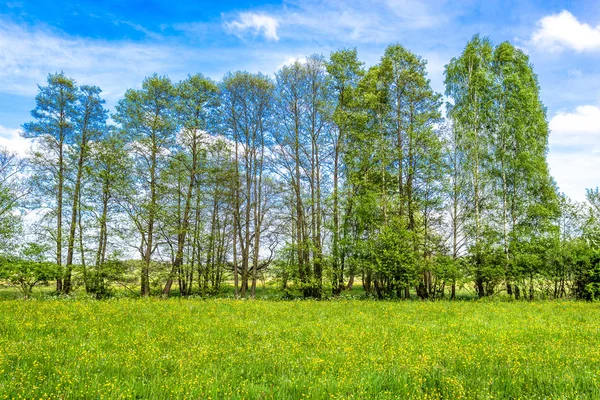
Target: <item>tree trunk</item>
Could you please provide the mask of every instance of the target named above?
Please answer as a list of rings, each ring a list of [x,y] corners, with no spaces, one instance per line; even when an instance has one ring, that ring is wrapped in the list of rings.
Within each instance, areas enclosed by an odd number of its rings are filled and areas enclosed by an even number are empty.
[[[198,151],[197,147],[198,136],[196,132],[194,135],[192,147],[192,168],[190,169],[189,182],[186,194],[183,216],[178,230],[177,245],[177,249],[172,271],[163,289],[163,296],[168,296],[173,282],[173,273],[179,269],[180,269],[183,263],[183,254],[186,240],[189,228],[189,216],[191,208],[191,202],[194,188],[196,181],[198,158]]]
[[[80,147],[75,185],[73,199],[70,228],[68,240],[68,250],[66,264],[66,269],[63,282],[63,290],[67,295],[71,289],[71,279],[74,250],[75,236],[77,224],[77,218],[79,214],[81,185],[83,173],[83,169],[86,151],[87,141],[85,132],[83,132]]]
[[[57,215],[56,254],[56,260],[59,270],[59,274],[56,281],[56,288],[57,292],[63,292],[62,269],[62,224],[63,202],[64,171],[64,159],[63,152],[64,134],[61,128],[59,144],[59,163],[58,180],[57,203]],[[61,113],[61,122],[64,121],[64,117]]]
[[[141,277],[141,295],[145,297],[149,296],[150,292],[149,272],[152,254],[153,252],[153,241],[155,217],[157,198],[157,178],[156,180],[157,147],[154,142],[151,156],[150,175],[150,187],[151,195],[149,207],[149,213],[146,236],[147,236],[146,242],[146,246],[143,263]]]

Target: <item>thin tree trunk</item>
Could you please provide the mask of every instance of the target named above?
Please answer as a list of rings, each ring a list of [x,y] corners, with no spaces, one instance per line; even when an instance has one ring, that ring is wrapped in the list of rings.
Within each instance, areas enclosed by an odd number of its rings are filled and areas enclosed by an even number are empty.
[[[80,202],[80,194],[82,183],[84,161],[86,152],[87,140],[84,126],[84,132],[82,133],[82,137],[80,145],[80,150],[78,159],[77,170],[74,192],[69,235],[68,240],[68,248],[66,264],[66,269],[63,281],[63,291],[68,294],[71,289],[71,279],[74,250],[75,236],[77,224],[77,218],[79,214]]]
[[[63,202],[64,171],[64,158],[63,154],[64,136],[63,130],[61,128],[59,143],[59,163],[58,180],[57,203],[57,215],[56,254],[56,261],[60,272],[56,282],[56,288],[57,292],[63,292],[62,271],[62,224]],[[61,112],[61,122],[65,120],[64,114]]]
[[[157,152],[156,145],[154,142],[151,156],[150,175],[150,189],[151,193],[149,209],[149,214],[147,228],[147,236],[146,245],[141,276],[141,295],[146,298],[150,293],[149,272],[152,252],[153,252],[153,242],[155,215],[157,200],[157,193],[156,164]]]
[[[189,225],[189,219],[191,207],[191,202],[196,181],[198,158],[198,135],[196,131],[194,135],[192,147],[192,168],[190,169],[189,182],[186,194],[183,216],[178,232],[177,245],[177,249],[172,272],[169,276],[168,280],[163,289],[163,295],[168,297],[173,281],[173,272],[181,267],[183,263],[183,255],[186,239],[188,235]]]

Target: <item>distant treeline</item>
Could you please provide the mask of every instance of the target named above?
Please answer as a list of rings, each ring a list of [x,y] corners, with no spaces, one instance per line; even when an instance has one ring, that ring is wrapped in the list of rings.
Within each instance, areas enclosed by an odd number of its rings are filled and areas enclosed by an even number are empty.
[[[482,297],[502,292],[516,298],[594,298],[600,295],[600,193],[590,189],[587,203],[575,203],[559,193],[546,165],[549,129],[536,75],[526,55],[507,41],[495,47],[488,39],[475,36],[445,68],[445,97],[431,89],[424,60],[397,43],[388,47],[378,64],[366,69],[352,48],[333,52],[328,59],[318,54],[282,67],[274,76],[244,72],[227,73],[219,83],[197,74],[175,84],[166,75],[146,77],[140,89],[128,89],[110,117],[97,86],[80,86],[62,73],[50,74],[46,86],[40,86],[31,122],[23,124],[23,135],[35,143],[25,161],[5,151],[0,158],[0,226],[4,239],[2,277],[28,294],[38,281],[56,281],[56,292],[69,293],[79,284],[100,298],[127,272],[123,260],[137,258],[141,296],[178,289],[181,295],[217,293],[225,281],[233,282],[236,297],[254,297],[258,279],[274,279],[285,295],[317,298],[340,295],[359,279],[366,293],[378,298],[454,298],[461,287]],[[24,210],[33,215],[23,219]]]

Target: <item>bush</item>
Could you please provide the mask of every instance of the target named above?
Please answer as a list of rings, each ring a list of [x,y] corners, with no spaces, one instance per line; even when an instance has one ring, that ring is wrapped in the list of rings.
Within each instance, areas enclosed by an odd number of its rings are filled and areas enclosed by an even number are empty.
[[[46,283],[50,280],[55,278],[58,272],[57,266],[53,263],[43,262],[14,258],[5,258],[0,263],[1,276],[11,285],[18,288],[26,299],[30,297],[32,291],[35,286],[41,283]]]
[[[127,271],[127,266],[125,262],[117,260],[108,260],[95,268],[86,270],[86,289],[87,293],[92,294],[99,299],[109,297],[111,294],[109,284],[112,282],[122,281]]]
[[[588,300],[600,300],[600,254],[596,253],[591,259],[592,263],[591,268],[587,271],[586,276],[583,293],[583,297]]]
[[[0,260],[0,278],[4,279],[11,285],[18,288],[22,293],[24,298],[29,298],[34,287],[41,283],[46,283],[50,280],[54,279],[59,275],[59,270],[56,264],[45,261],[46,247],[37,243],[27,243],[21,248],[18,256],[6,256]]]

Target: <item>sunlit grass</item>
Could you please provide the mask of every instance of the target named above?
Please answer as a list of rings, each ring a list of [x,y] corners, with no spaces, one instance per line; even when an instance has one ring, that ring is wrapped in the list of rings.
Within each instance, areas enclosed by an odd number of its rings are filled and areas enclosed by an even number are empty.
[[[62,300],[0,301],[0,398],[431,398],[600,398],[600,304],[576,302],[501,303],[494,302],[384,302],[347,300],[333,301],[255,301],[180,299],[162,300],[121,299],[108,301]]]

